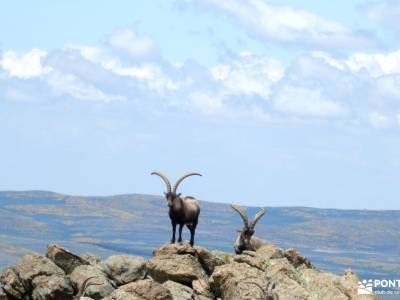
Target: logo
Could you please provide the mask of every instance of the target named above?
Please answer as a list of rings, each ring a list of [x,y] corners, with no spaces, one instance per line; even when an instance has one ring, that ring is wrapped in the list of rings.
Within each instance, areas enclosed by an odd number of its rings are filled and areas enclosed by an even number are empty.
[[[373,294],[373,280],[369,279],[371,280],[366,281],[368,280],[359,281],[358,284],[358,294],[368,295]]]
[[[392,295],[400,295],[400,279],[370,279],[368,280],[363,280],[358,282],[358,294],[365,295],[377,294]]]

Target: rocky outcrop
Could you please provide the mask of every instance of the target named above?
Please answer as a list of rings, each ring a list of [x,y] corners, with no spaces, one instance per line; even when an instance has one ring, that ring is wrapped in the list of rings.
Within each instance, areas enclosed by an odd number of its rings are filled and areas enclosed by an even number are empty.
[[[0,290],[0,300],[7,300],[11,299],[1,287]]]
[[[27,292],[18,275],[14,267],[9,267],[4,270],[3,271],[0,276],[0,281],[2,284],[2,291],[15,298],[19,299],[23,299],[27,298]]]
[[[115,290],[114,285],[115,285],[99,267],[90,265],[83,265],[76,267],[70,275],[71,282],[74,284],[75,288],[83,294],[91,298],[96,299],[102,299],[107,296]]]
[[[62,269],[68,274],[70,274],[77,266],[90,264],[89,263],[80,257],[74,254],[67,250],[57,246],[58,245],[50,244],[47,246],[47,250],[46,257],[53,261],[56,265]]]
[[[15,268],[10,267],[6,269],[1,273],[0,277],[0,281],[3,285],[2,290],[4,294],[8,294],[8,295],[18,299],[25,299],[28,297],[27,292],[19,277]]]
[[[85,253],[81,256],[82,258],[82,259],[89,263],[91,265],[96,265],[101,263],[101,258],[91,253]]]
[[[17,299],[49,300],[52,299],[69,300],[73,298],[74,290],[69,279],[63,270],[56,265],[53,261],[43,256],[36,254],[26,256],[19,260],[14,268],[7,268],[1,275],[1,283],[6,294]]]
[[[188,242],[178,244],[167,244],[153,251],[153,257],[148,260],[138,256],[114,255],[103,261],[92,254],[85,254],[81,257],[56,245],[49,245],[46,257],[38,254],[25,256],[17,262],[16,266],[4,269],[0,275],[0,300],[95,300],[99,299],[110,300],[211,300],[215,299],[226,300],[255,300],[260,299],[285,300],[300,299],[309,300],[340,299],[347,300],[376,299],[374,295],[357,295],[358,277],[350,270],[346,270],[343,276],[318,271],[305,256],[292,247],[285,251],[277,246],[268,244],[256,251],[244,251],[240,256],[219,251],[211,251],[202,247],[191,247]]]
[[[179,244],[166,244],[157,249],[152,252],[155,257],[166,255],[170,255],[177,254],[179,255],[188,254],[196,258],[206,272],[207,274],[211,274],[216,266],[222,265],[232,260],[233,254],[231,254],[219,251],[210,251],[205,248],[196,246],[192,248],[189,243],[181,243]]]
[[[303,266],[306,268],[314,268],[314,267],[308,259],[302,254],[297,251],[297,249],[291,248],[290,248],[285,251],[284,255],[290,262],[294,267],[298,268]]]
[[[266,299],[266,290],[268,281],[263,272],[256,268],[254,268],[245,263],[240,263],[234,262],[232,263],[217,267],[211,276],[209,281],[212,290],[217,297],[221,297],[223,299]]]
[[[170,293],[172,297],[172,299],[177,300],[192,300],[193,298],[193,290],[189,287],[179,283],[169,280],[162,284]]]
[[[140,280],[145,278],[146,274],[146,262],[143,257],[135,256],[115,255],[108,258],[108,259],[101,263],[100,267],[108,277],[113,279],[113,280],[118,286],[126,284],[135,281]]]
[[[127,284],[114,291],[106,300],[174,300],[171,293],[168,288],[154,281],[149,279],[144,279],[146,280],[141,280]]]
[[[208,280],[204,280],[200,279],[201,280],[196,280],[192,282],[193,292],[195,296],[195,299],[200,300],[204,300],[213,299],[215,298],[213,293],[212,293],[210,285]]]
[[[66,277],[62,276],[53,275],[49,276],[43,275],[45,276],[36,276],[32,281],[32,285],[33,289],[31,293],[32,299],[43,300],[49,300],[53,299],[62,300],[68,300],[73,298],[74,290],[71,285],[69,280]]]
[[[151,259],[147,263],[147,269],[150,276],[156,281],[162,283],[169,280],[175,281],[183,284],[190,285],[193,280],[202,279],[207,277],[206,273],[202,267],[199,261],[193,256],[189,254],[170,254],[168,255],[163,255],[157,256]]]

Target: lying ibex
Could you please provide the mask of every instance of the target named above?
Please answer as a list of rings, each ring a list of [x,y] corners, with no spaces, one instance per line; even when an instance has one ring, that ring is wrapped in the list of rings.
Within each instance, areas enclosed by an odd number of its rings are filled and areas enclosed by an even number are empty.
[[[243,229],[239,230],[238,229],[239,235],[234,245],[235,252],[240,255],[244,250],[248,250],[255,251],[265,244],[267,242],[253,235],[255,226],[258,220],[264,215],[266,211],[263,207],[255,216],[252,222],[249,224],[248,218],[245,212],[241,207],[231,204],[231,207],[239,214],[243,221],[244,225]]]
[[[152,172],[151,175],[156,175],[160,177],[164,182],[166,186],[166,192],[164,192],[165,197],[168,203],[169,209],[169,216],[171,220],[172,226],[172,236],[171,243],[175,243],[175,237],[176,225],[179,224],[179,235],[178,242],[182,242],[182,229],[185,224],[189,228],[191,236],[190,241],[191,247],[194,243],[195,230],[198,222],[198,218],[200,213],[200,208],[198,203],[196,199],[189,196],[185,197],[181,197],[180,193],[177,194],[177,189],[180,183],[186,178],[193,175],[202,176],[201,174],[195,173],[189,173],[181,177],[175,184],[172,189],[169,179],[163,174],[159,172]]]

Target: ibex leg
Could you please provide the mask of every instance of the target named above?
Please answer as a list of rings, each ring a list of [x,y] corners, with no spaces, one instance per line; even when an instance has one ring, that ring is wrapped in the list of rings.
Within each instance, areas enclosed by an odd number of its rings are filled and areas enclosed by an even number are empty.
[[[182,242],[182,231],[184,224],[179,224],[179,235],[178,242]]]
[[[172,223],[172,236],[171,243],[175,243],[175,237],[176,227],[176,223]]]
[[[186,226],[189,228],[191,237],[190,238],[190,245],[193,246],[194,244],[195,229],[197,224],[193,224]]]

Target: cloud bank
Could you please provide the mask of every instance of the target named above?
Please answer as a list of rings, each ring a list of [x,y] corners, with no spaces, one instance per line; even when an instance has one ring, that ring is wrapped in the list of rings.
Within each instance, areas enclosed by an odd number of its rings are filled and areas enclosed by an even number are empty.
[[[235,0],[228,1],[210,0],[196,0],[196,4],[209,10],[216,10],[226,15],[234,22],[244,29],[251,35],[267,43],[276,43],[297,48],[322,49],[328,49],[338,51],[353,49],[362,49],[366,47],[377,47],[380,43],[373,33],[363,30],[353,30],[338,22],[324,18],[308,11],[287,6],[283,6],[273,5],[261,0],[251,0],[247,1]]]
[[[208,67],[202,66],[194,61],[188,61],[177,64],[167,62],[159,54],[155,55],[157,48],[149,38],[138,36],[133,30],[125,29],[110,34],[108,42],[98,45],[67,45],[63,48],[49,53],[39,49],[33,49],[26,53],[19,54],[10,50],[0,54],[0,92],[6,101],[27,101],[37,97],[39,102],[66,101],[88,101],[110,103],[132,102],[137,106],[157,111],[178,111],[208,117],[253,119],[257,121],[281,123],[290,122],[311,122],[315,120],[327,122],[337,122],[351,126],[372,126],[378,128],[399,127],[400,111],[400,51],[372,54],[362,52],[339,58],[321,50],[300,56],[287,66],[281,61],[249,52],[238,53],[223,63]]]

